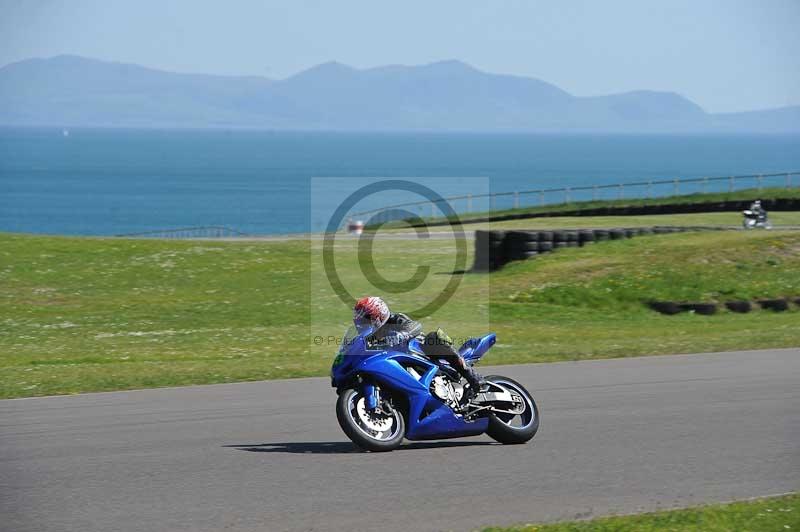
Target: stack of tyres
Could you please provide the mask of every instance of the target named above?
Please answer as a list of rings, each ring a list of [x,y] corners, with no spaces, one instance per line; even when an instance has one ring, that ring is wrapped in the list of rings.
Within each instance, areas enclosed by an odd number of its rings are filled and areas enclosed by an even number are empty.
[[[507,233],[504,241],[505,245],[505,254],[508,260],[523,260],[533,258],[537,256],[539,251],[539,236],[538,232],[532,231],[511,231]]]
[[[609,231],[604,229],[595,229],[597,230],[593,230],[595,241],[604,241],[609,240]]]
[[[638,230],[635,228],[625,228],[624,230],[626,238],[632,238],[638,235]]]
[[[612,229],[608,231],[610,239],[613,240],[617,240],[626,238],[626,233],[624,229],[620,229],[616,228],[618,229]]]
[[[567,239],[566,240],[568,247],[579,247],[579,236],[577,231],[568,231],[566,234]]]
[[[580,246],[583,246],[595,243],[595,233],[591,230],[583,230],[578,232],[578,239]]]
[[[489,252],[489,245],[490,239],[488,231],[475,231],[475,249],[473,271],[482,272],[489,271],[490,267]]]
[[[557,249],[567,247],[567,231],[553,231],[553,245],[554,249]]]
[[[539,253],[549,252],[554,249],[553,238],[554,236],[552,231],[538,231],[539,243]]]
[[[504,247],[504,241],[505,233],[502,231],[475,231],[475,261],[473,271],[483,272],[496,270],[504,264],[507,260]]]
[[[493,270],[500,268],[508,260],[505,256],[504,241],[505,235],[505,231],[489,231],[490,239],[489,249],[490,263],[490,269]]]

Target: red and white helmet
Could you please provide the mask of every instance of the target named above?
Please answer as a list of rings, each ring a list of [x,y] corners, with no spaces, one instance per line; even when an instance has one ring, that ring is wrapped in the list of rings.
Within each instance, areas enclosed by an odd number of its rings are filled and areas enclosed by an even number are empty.
[[[388,306],[380,297],[365,297],[358,300],[353,311],[353,317],[355,325],[364,325],[368,324],[372,326],[376,329],[384,325],[390,316],[390,311]]]

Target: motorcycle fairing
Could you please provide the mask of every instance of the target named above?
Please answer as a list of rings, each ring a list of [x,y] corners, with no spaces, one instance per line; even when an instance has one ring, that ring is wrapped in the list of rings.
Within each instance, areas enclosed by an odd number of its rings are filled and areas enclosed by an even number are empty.
[[[415,353],[412,348],[410,353],[395,351],[383,351],[373,354],[354,355],[345,354],[341,363],[333,368],[333,385],[351,381],[351,376],[357,374],[366,380],[360,384],[362,394],[372,403],[374,384],[405,397],[408,403],[406,438],[410,440],[438,439],[462,437],[482,434],[488,427],[488,418],[480,418],[469,422],[456,415],[451,408],[430,393],[430,383],[440,370],[438,366],[425,357]],[[412,367],[420,376],[419,380],[408,371],[406,367]],[[351,349],[357,351],[360,345],[353,345]]]
[[[491,333],[479,338],[471,338],[465,342],[459,350],[461,355],[469,365],[473,365],[484,356],[487,351],[496,343],[496,334]]]
[[[469,422],[456,415],[451,408],[430,394],[430,383],[439,371],[439,367],[424,356],[396,351],[390,351],[367,358],[358,366],[358,372],[363,375],[368,375],[386,387],[405,396],[408,401],[408,409],[406,439],[414,440],[452,438],[482,434],[488,428],[488,419],[484,418]],[[421,375],[420,380],[407,371],[406,367],[413,367]]]

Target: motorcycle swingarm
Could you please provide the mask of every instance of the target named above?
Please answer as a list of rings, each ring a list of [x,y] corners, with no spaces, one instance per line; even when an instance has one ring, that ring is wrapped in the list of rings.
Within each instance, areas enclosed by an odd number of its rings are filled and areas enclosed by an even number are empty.
[[[495,392],[484,392],[479,394],[471,405],[476,407],[465,414],[465,418],[472,418],[481,413],[494,413],[518,415],[524,411],[524,401],[518,396],[503,388],[497,387],[503,391]],[[523,405],[523,410],[515,409],[507,409],[496,406],[496,403],[510,403],[513,405]]]

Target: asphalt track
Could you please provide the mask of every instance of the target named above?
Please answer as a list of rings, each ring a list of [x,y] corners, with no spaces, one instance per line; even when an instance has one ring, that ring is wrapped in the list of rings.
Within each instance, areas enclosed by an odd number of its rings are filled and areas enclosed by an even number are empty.
[[[800,489],[800,349],[688,355],[500,367],[495,369],[528,385],[542,408],[542,428],[531,444],[501,447],[485,437],[440,442],[410,443],[390,454],[356,453],[338,428],[333,411],[334,394],[326,379],[307,379],[0,401],[0,527],[3,531],[320,530],[470,530],[484,525],[583,518],[612,513],[626,513],[783,493]]]

